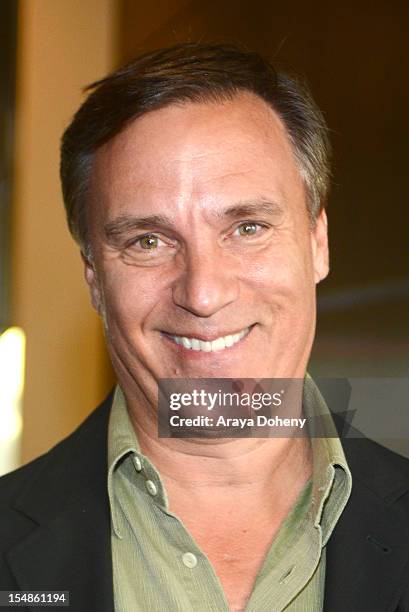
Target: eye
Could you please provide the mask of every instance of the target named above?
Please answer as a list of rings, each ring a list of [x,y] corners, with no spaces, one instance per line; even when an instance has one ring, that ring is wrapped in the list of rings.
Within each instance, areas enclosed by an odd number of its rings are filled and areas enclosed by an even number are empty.
[[[152,234],[147,234],[137,239],[136,244],[139,244],[142,249],[147,250],[153,250],[157,248],[159,240],[158,237]]]
[[[142,235],[133,237],[125,246],[124,252],[128,256],[143,259],[163,256],[167,253],[174,250],[175,244],[174,244],[164,236],[153,233],[147,233]]]
[[[240,236],[251,236],[257,233],[259,229],[259,228],[263,227],[259,224],[254,222],[245,222],[240,225],[236,228]]]

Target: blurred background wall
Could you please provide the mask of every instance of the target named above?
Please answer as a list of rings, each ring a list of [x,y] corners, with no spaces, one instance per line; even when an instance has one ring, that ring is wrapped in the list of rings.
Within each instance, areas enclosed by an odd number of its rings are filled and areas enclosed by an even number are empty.
[[[291,2],[282,11],[270,0],[114,0],[26,0],[18,3],[16,90],[11,249],[11,323],[25,330],[27,345],[21,462],[26,462],[69,433],[106,393],[113,379],[104,349],[100,325],[88,302],[79,255],[66,230],[58,180],[58,151],[60,134],[81,101],[81,88],[137,53],[181,41],[228,41],[241,43],[272,58],[287,70],[305,74],[330,126],[334,153],[334,185],[329,207],[332,272],[319,289],[319,323],[311,367],[312,374],[332,376],[409,376],[409,279],[407,154],[409,101],[407,35],[409,12],[407,3],[390,5],[388,10],[373,2],[370,15],[351,2],[343,3],[341,11],[334,2]],[[392,446],[407,453],[407,441],[393,441]]]
[[[20,461],[25,462],[45,451],[59,439],[71,432],[103,396],[107,387],[106,360],[99,321],[89,305],[79,254],[66,230],[59,184],[59,142],[62,132],[82,99],[81,88],[111,69],[115,61],[115,42],[116,6],[111,0],[62,1],[46,0],[29,0],[18,3],[16,66],[16,86],[14,166],[11,224],[11,298],[10,323],[19,326],[26,333],[26,372],[23,405],[23,430]]]

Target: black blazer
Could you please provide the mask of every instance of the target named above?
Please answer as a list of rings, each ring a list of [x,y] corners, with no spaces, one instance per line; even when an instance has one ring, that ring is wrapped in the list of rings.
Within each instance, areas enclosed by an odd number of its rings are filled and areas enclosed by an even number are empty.
[[[76,431],[46,454],[14,472],[0,478],[0,590],[70,590],[70,612],[114,612],[113,595],[109,505],[107,493],[107,430],[112,394],[88,418]],[[366,439],[343,439],[343,446],[353,477],[353,490],[349,501],[327,545],[327,555],[324,611],[329,612],[409,612],[409,461]],[[25,608],[36,612],[38,608]],[[273,601],[270,610],[274,612]]]

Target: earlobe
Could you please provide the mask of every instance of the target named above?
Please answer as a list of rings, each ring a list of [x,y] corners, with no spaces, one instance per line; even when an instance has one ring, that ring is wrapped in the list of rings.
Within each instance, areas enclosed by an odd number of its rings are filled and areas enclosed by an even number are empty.
[[[314,270],[315,282],[317,284],[327,276],[329,272],[329,260],[328,237],[328,227],[327,216],[325,210],[322,210],[317,218],[315,226],[312,232],[312,249]]]
[[[101,295],[98,282],[97,275],[94,264],[91,259],[81,252],[81,256],[83,261],[84,267],[84,273],[85,279],[88,285],[90,292],[91,301],[94,308],[101,315]]]

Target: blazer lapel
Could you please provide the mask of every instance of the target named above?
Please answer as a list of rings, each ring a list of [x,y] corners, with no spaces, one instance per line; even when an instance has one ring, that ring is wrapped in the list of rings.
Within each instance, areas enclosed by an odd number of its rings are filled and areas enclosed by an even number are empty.
[[[28,538],[9,552],[8,561],[20,590],[54,590],[69,591],[71,609],[77,612],[95,610],[103,612],[113,612],[112,568],[109,532],[109,526],[102,515],[99,501],[95,498],[87,502],[87,508],[72,508],[66,511],[49,523],[35,528]]]
[[[70,607],[77,612],[96,610],[103,612],[114,612],[109,507],[107,492],[107,427],[111,398],[109,397],[87,420],[78,430],[49,453],[47,462],[15,502],[14,509],[33,520],[33,529],[27,537],[9,551],[7,559],[20,590],[59,590],[70,591]]]
[[[390,471],[388,482],[386,483],[387,470],[382,475],[382,464],[375,456],[380,452],[372,442],[362,439],[348,439],[343,441],[344,451],[353,476],[353,487],[350,499],[327,545],[325,595],[324,612],[363,612],[367,611],[388,612],[396,609],[401,594],[403,569],[409,560],[408,542],[409,530],[407,523],[407,512],[398,502],[399,498],[408,491],[408,475],[398,470]]]

